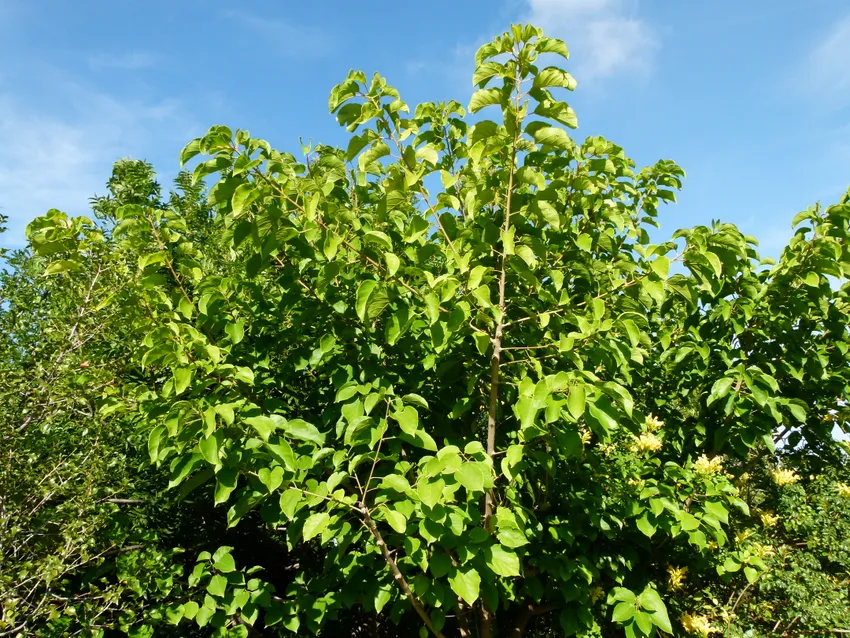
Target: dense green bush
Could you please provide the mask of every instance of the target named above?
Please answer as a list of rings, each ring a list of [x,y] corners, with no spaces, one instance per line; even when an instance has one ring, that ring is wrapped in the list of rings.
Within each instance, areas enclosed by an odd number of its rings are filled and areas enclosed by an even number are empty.
[[[274,635],[278,634],[488,636],[818,635],[850,627],[850,486],[847,450],[830,435],[835,424],[847,431],[850,192],[835,206],[805,210],[795,220],[796,233],[778,262],[759,258],[755,240],[728,223],[683,230],[659,245],[649,241],[661,202],[674,201],[684,172],[669,160],[638,170],[621,148],[603,138],[571,139],[577,117],[557,92],[576,87],[573,78],[556,64],[568,57],[565,44],[519,25],[478,50],[470,114],[456,102],[408,107],[382,77],[353,72],[331,92],[330,109],[353,136],[346,149],[307,147],[301,160],[243,132],[217,126],[185,148],[182,160],[197,162],[165,200],[146,163],[117,163],[105,197],[93,200],[94,220],[51,211],[28,226],[29,249],[13,253],[0,283],[3,463],[0,635],[99,635],[116,628],[134,635]]]

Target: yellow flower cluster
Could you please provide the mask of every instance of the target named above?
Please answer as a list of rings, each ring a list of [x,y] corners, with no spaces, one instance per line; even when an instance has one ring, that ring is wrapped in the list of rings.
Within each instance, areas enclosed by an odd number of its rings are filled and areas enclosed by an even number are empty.
[[[662,428],[664,424],[661,420],[651,414],[646,417],[645,424],[646,429],[650,432],[654,432]]]
[[[771,557],[775,554],[775,550],[772,546],[766,545],[759,543],[754,543],[751,548],[752,553],[759,558]]]
[[[717,456],[710,459],[705,455],[701,455],[694,463],[693,468],[696,473],[703,475],[712,475],[720,473],[723,469],[722,464],[723,459],[721,456]]]
[[[595,602],[604,596],[604,589],[598,586],[590,589],[590,596],[592,601]]]
[[[668,582],[668,587],[672,590],[677,590],[682,588],[684,582],[688,571],[687,567],[674,567],[673,565],[666,567],[669,575]]]
[[[772,512],[768,511],[760,514],[760,518],[763,524],[767,527],[772,527],[776,525],[779,521],[779,517]]]
[[[680,618],[683,627],[689,634],[697,634],[701,636],[709,636],[709,634],[717,630],[712,627],[708,618],[702,615],[684,613]]]
[[[838,483],[840,484],[836,484],[836,488],[838,495],[844,498],[850,498],[850,485],[842,483]]]
[[[588,444],[591,440],[592,434],[589,430],[585,429],[580,429],[579,431],[581,440],[584,445]]]
[[[658,437],[651,433],[647,433],[634,438],[633,449],[639,452],[656,452],[662,448],[662,442]]]
[[[790,484],[798,482],[801,478],[793,470],[783,469],[778,469],[772,472],[772,476],[777,485],[781,487]]]

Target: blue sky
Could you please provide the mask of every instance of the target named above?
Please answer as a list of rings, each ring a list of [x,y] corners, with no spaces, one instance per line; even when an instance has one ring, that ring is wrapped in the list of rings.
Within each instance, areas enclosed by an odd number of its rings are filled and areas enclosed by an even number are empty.
[[[572,52],[569,68],[580,84],[570,101],[580,116],[577,136],[602,135],[621,145],[640,164],[674,158],[688,173],[679,205],[665,208],[661,219],[665,233],[719,218],[761,238],[764,253],[776,254],[789,235],[792,215],[814,202],[833,203],[850,184],[850,4],[845,0],[771,0],[684,2],[677,0],[511,0],[345,3],[256,0],[247,4],[196,0],[131,2],[0,0],[0,209],[11,218],[10,233],[0,237],[0,245],[20,246],[26,222],[53,206],[74,214],[86,213],[88,197],[102,193],[114,159],[129,156],[153,161],[165,186],[176,171],[180,147],[215,123],[247,129],[283,150],[298,151],[298,136],[328,143],[344,144],[345,134],[327,112],[327,92],[352,68],[382,72],[409,103],[454,98],[465,104],[471,92],[472,55],[476,47],[516,21],[530,21],[568,42]]]

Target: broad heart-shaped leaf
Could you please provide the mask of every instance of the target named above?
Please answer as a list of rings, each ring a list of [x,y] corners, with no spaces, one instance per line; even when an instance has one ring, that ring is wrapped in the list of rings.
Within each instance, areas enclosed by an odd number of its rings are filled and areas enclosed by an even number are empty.
[[[276,424],[274,420],[268,416],[260,415],[261,416],[249,417],[243,419],[245,423],[253,427],[264,441],[268,441],[270,435],[276,428]]]
[[[236,567],[234,559],[230,553],[225,553],[213,563],[216,570],[223,573],[228,573],[235,571]]]
[[[418,412],[412,405],[406,405],[401,411],[394,413],[394,417],[403,431],[413,436],[418,428]]]
[[[223,597],[225,593],[227,585],[227,579],[221,575],[214,575],[207,587],[207,591],[214,596]]]
[[[673,633],[667,610],[665,605],[657,591],[648,587],[639,595],[638,600],[641,608],[650,613],[650,621],[663,631],[669,634]]]
[[[475,603],[479,597],[480,591],[481,578],[477,571],[470,566],[462,566],[452,570],[448,580],[452,590],[468,604],[471,605]]]
[[[411,487],[407,479],[403,476],[394,474],[383,477],[381,485],[382,487],[391,489],[401,493],[406,494],[412,492]]]
[[[236,216],[240,215],[250,204],[258,198],[261,193],[257,185],[252,182],[247,182],[237,186],[233,193],[232,200],[232,214]]]
[[[217,436],[213,435],[208,437],[204,438],[199,441],[199,448],[205,460],[212,465],[217,465],[220,463],[219,456],[219,444]]]
[[[586,402],[586,392],[583,384],[573,385],[570,389],[567,402],[567,406],[570,413],[573,418],[577,419],[581,418],[584,414]]]
[[[468,110],[472,113],[476,112],[487,106],[501,104],[505,96],[502,90],[494,88],[486,88],[475,91],[471,97]]]
[[[613,622],[623,623],[633,618],[636,610],[632,603],[624,602],[620,602],[615,606],[612,617]]]
[[[734,381],[731,378],[725,377],[720,379],[719,379],[713,384],[707,401],[707,405],[711,405],[717,401],[725,397],[728,393]]]
[[[542,68],[534,78],[532,89],[550,87],[556,87],[574,90],[577,85],[576,81],[571,74],[557,67],[551,67]]]
[[[488,567],[496,574],[505,577],[520,576],[520,563],[519,558],[515,552],[506,550],[499,545],[493,545],[486,550],[485,555],[485,561]]]
[[[417,485],[417,493],[423,504],[433,508],[442,498],[442,493],[446,483],[441,479],[426,479],[422,478]]]
[[[389,302],[386,289],[374,280],[366,280],[361,283],[358,288],[356,293],[355,310],[359,319],[364,322],[378,317]]]
[[[549,145],[561,150],[569,150],[573,147],[573,143],[567,132],[560,128],[549,126],[546,126],[535,129],[533,136],[535,141],[541,144]]]
[[[218,472],[216,476],[216,486],[214,494],[214,504],[218,505],[227,501],[230,495],[236,487],[238,478],[238,471],[234,468],[225,468]]]
[[[301,419],[290,419],[284,421],[283,428],[287,435],[293,438],[314,443],[319,446],[324,445],[325,439],[325,435],[318,430],[315,426]]]
[[[402,534],[406,531],[407,521],[406,517],[398,511],[387,508],[384,508],[384,513],[387,523],[398,533]]]
[[[308,541],[322,532],[328,525],[330,521],[330,515],[324,512],[320,512],[312,515],[305,521],[302,532],[304,540]]]
[[[484,464],[477,462],[467,462],[462,465],[454,474],[457,481],[467,489],[470,493],[483,492],[486,484],[489,483],[489,473]]]
[[[175,384],[174,383],[175,390],[175,394],[179,395],[185,391],[191,383],[193,375],[193,371],[192,368],[186,367],[175,368],[173,372]]]

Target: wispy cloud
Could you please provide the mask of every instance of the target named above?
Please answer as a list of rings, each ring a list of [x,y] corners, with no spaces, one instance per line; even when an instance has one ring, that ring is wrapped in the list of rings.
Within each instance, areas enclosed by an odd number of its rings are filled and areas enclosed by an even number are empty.
[[[102,193],[113,162],[120,157],[130,156],[155,160],[152,154],[176,157],[181,145],[197,132],[197,128],[186,115],[178,102],[168,100],[149,102],[122,99],[75,82],[52,81],[54,103],[63,105],[61,111],[36,108],[17,94],[0,88],[0,186],[0,210],[10,218],[9,232],[0,238],[0,243],[7,246],[22,246],[24,226],[35,217],[55,207],[74,215],[88,212],[88,199],[96,193]]]
[[[811,51],[806,59],[803,71],[803,80],[814,93],[820,102],[831,108],[843,108],[850,105],[850,54],[850,14],[832,25],[828,32],[823,36]]]
[[[139,70],[152,68],[157,64],[160,58],[159,56],[148,52],[133,52],[124,54],[107,54],[103,53],[91,55],[88,60],[89,66],[93,71],[110,70]]]
[[[294,57],[307,56],[325,56],[333,51],[333,40],[322,30],[309,26],[293,24],[279,20],[266,18],[243,10],[227,10],[223,14],[236,24],[254,32],[260,39],[261,43],[282,55]]]
[[[565,40],[572,51],[571,58],[575,64],[574,73],[580,82],[611,76],[623,72],[645,74],[651,71],[656,51],[660,45],[657,34],[648,23],[635,15],[635,2],[628,0],[528,0],[528,14],[523,19],[543,28],[548,34]]]

